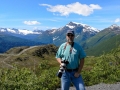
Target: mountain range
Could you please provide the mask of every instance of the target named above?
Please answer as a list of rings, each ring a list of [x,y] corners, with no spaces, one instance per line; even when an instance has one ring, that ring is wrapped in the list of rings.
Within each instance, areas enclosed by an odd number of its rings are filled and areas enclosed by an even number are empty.
[[[66,34],[67,30],[74,30],[75,32],[75,41],[80,44],[81,44],[81,46],[89,52],[90,48],[93,48],[101,43],[106,40],[108,40],[113,37],[120,34],[120,26],[116,25],[111,25],[111,26],[106,28],[102,30],[99,30],[95,28],[85,24],[73,22],[70,22],[64,26],[57,29],[53,29],[42,31],[44,30],[33,30],[35,31],[17,29],[13,28],[12,29],[8,28],[0,28],[0,51],[2,48],[2,52],[1,50],[0,53],[2,53],[15,46],[27,46],[26,45],[30,46],[33,45],[50,44],[56,44],[54,45],[58,46],[62,43],[66,41]],[[4,44],[8,45],[9,44],[11,46],[5,46]],[[15,41],[19,41],[19,44],[17,44],[18,42]],[[14,46],[14,43],[16,43],[16,44]],[[11,45],[12,43],[12,47]],[[10,39],[11,38],[13,39]]]
[[[89,26],[85,24],[82,24],[74,22],[69,22],[69,23],[62,27],[57,29],[45,30],[46,31],[40,30],[33,30],[35,31],[25,30],[24,28],[24,30],[12,28],[13,29],[7,28],[0,28],[0,33],[2,34],[9,35],[25,39],[32,40],[37,42],[46,43],[54,43],[54,44],[59,46],[61,43],[65,41],[66,31],[70,29],[74,30],[76,34],[76,36],[75,40],[80,42],[89,38],[93,36],[97,33],[99,32],[99,30],[95,28]]]

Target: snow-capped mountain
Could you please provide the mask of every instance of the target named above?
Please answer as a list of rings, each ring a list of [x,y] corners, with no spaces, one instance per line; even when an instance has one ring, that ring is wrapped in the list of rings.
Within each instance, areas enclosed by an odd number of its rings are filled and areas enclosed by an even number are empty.
[[[24,29],[23,30],[19,29],[11,28],[0,28],[0,41],[1,39],[0,46],[1,44],[4,48],[5,45],[10,45],[5,47],[11,48],[10,47],[10,46],[14,47],[14,45],[12,44],[18,45],[32,45],[34,41],[34,45],[36,45],[40,43],[45,44],[54,44],[58,46],[62,43],[66,41],[66,34],[67,30],[74,30],[75,32],[75,42],[76,42],[83,45],[84,47],[88,45],[87,43],[89,42],[89,43],[93,42],[92,43],[96,40],[92,40],[95,39],[97,39],[95,43],[95,44],[101,42],[99,41],[104,39],[104,40],[116,35],[120,34],[120,26],[116,25],[111,25],[110,27],[106,28],[105,29],[101,31],[95,28],[85,24],[73,22],[70,22],[64,26],[57,29],[53,29],[42,31],[44,30],[36,30],[32,31]],[[30,42],[25,44],[23,42],[23,41]],[[17,44],[17,41],[19,37],[19,44]],[[94,38],[93,39],[89,40],[87,40],[93,37],[94,35]],[[10,39],[11,37],[13,39]],[[10,38],[8,38],[9,36]],[[9,44],[8,42],[9,40]],[[108,36],[110,37],[107,37]],[[27,40],[29,41],[26,41]]]
[[[117,41],[117,40],[120,41],[116,38],[113,37],[116,37],[118,34],[118,38],[120,34],[120,26],[114,24],[102,30],[97,34],[93,37],[89,38],[91,39],[86,40],[84,44],[84,48],[91,48],[92,46],[92,49],[95,45],[95,48],[100,47],[98,46],[103,45],[105,46],[106,41],[108,44],[108,42],[113,40],[114,42],[114,40]],[[104,46],[100,46],[102,47]],[[112,38],[114,39],[111,39]]]
[[[71,22],[65,26],[69,27],[70,29],[74,29],[74,28],[79,26],[82,27],[83,27],[83,32],[88,32],[86,31],[93,32],[99,32],[99,30],[93,27],[89,26],[85,24],[73,22]]]
[[[21,29],[9,28],[0,28],[0,32],[6,33],[19,34],[23,35],[34,34],[41,34],[41,32],[39,31],[32,31],[24,29],[23,30]]]
[[[58,29],[53,29],[51,33],[53,34],[58,31],[58,32],[62,30],[64,30],[64,28],[70,29],[76,31],[75,29],[78,27],[80,27],[84,30],[82,31],[85,32],[96,33],[100,31],[100,30],[97,29],[93,27],[89,26],[85,24],[73,22],[71,22],[65,25],[65,26]]]
[[[74,30],[75,32],[75,42],[76,40],[79,44],[80,43],[87,40],[88,39],[92,37],[101,31],[97,29],[88,25],[80,23],[74,22],[70,22],[64,26],[57,29],[53,29],[42,31],[44,30],[36,30],[32,31],[24,29],[24,30],[12,28],[13,29],[7,28],[0,28],[0,33],[6,33],[6,34],[22,38],[27,39],[38,41],[44,43],[54,43],[55,45],[59,45],[64,42],[66,41],[66,34],[67,30]],[[113,29],[118,31],[120,30],[120,26],[114,25],[112,25],[106,29],[110,30],[114,30]]]
[[[101,31],[105,31],[104,30],[112,33],[113,34],[117,35],[120,34],[120,26],[119,26],[115,24],[112,25],[107,28],[106,28],[103,30]]]
[[[87,31],[92,32],[99,32],[99,30],[93,27],[88,26],[88,25],[74,22],[70,22],[70,23],[66,25],[62,28],[50,30],[45,30],[48,32],[50,33],[48,34],[54,34],[55,32],[63,30],[64,27],[68,27],[70,29],[75,29],[77,27],[83,27],[83,32],[89,32]],[[0,28],[0,32],[3,33],[7,33],[11,34],[9,33],[14,34],[26,35],[33,34],[42,34],[43,31],[41,30],[35,30],[33,31],[25,29],[21,29],[9,28]]]
[[[41,34],[42,34],[43,31],[41,30],[34,30],[34,31],[23,29],[7,28],[0,28],[0,33],[1,33],[9,35],[18,37],[26,39],[33,39],[37,37]]]
[[[8,28],[0,28],[0,33],[2,33],[18,37],[22,38],[27,39],[38,41],[41,41],[43,43],[53,43],[55,44],[59,42],[60,43],[64,41],[65,41],[65,35],[67,30],[71,29],[75,31],[76,35],[76,39],[78,42],[77,38],[78,39],[80,40],[78,41],[85,40],[90,37],[96,35],[97,32],[98,34],[99,30],[93,27],[89,26],[88,25],[74,22],[69,22],[69,23],[62,27],[57,29],[53,29],[44,31],[42,30],[36,30],[32,31],[24,29],[22,30],[23,29]]]
[[[60,45],[61,43],[66,41],[66,34],[67,30],[74,30],[75,32],[75,37],[76,35],[75,40],[75,41],[79,42],[79,43],[95,35],[99,32],[99,30],[93,27],[89,26],[88,25],[74,22],[69,22],[69,23],[62,27],[57,29],[48,30],[39,35],[39,37],[35,39],[41,41],[44,43],[47,43],[45,42],[49,43],[53,43],[57,45]]]
[[[114,24],[109,27],[108,28],[112,29],[116,28],[116,29],[120,30],[120,26],[119,26],[115,24]]]

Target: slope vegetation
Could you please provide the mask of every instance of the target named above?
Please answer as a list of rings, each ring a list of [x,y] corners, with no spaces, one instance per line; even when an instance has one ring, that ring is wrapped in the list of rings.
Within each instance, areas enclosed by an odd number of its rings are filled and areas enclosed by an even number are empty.
[[[90,55],[95,56],[99,56],[103,54],[103,53],[107,53],[111,51],[113,49],[118,47],[119,45],[120,47],[120,35],[117,35],[109,39],[102,41],[98,44],[90,48],[86,49],[86,51],[87,55],[92,56]]]
[[[25,39],[20,38],[18,37],[12,36],[5,34],[1,34],[0,32],[0,53],[3,53],[10,49],[10,48],[22,46],[30,46],[39,45],[43,45],[43,43],[33,41]]]
[[[52,64],[56,63],[55,56],[54,56],[57,50],[57,47],[53,45],[40,45],[42,46],[38,46],[24,47],[16,47],[12,48],[5,53],[4,54],[0,54],[0,56],[3,58],[0,58],[0,60],[5,62],[10,65],[14,65],[12,66],[16,65],[20,67],[26,67],[30,68],[37,67],[42,61],[49,60],[51,63]],[[1,65],[2,68],[7,67],[2,65]]]

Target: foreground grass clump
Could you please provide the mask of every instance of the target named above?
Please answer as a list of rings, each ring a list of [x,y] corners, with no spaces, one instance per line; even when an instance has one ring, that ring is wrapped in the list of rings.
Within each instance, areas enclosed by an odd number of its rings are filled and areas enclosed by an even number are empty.
[[[0,90],[55,90],[55,89],[60,86],[58,86],[60,82],[58,78],[56,77],[56,73],[58,69],[59,68],[47,68],[45,69],[45,65],[43,66],[40,65],[39,69],[34,72],[26,68],[19,68],[15,67],[17,68],[11,70],[9,69],[0,70]],[[43,69],[44,67],[44,70],[41,69]]]
[[[120,82],[120,48],[118,48],[114,50],[109,54],[106,54],[99,57],[92,57],[86,58],[85,67],[82,73],[84,81],[85,81],[85,85],[87,86],[96,84],[101,83],[111,83]],[[87,67],[91,68],[86,70]]]

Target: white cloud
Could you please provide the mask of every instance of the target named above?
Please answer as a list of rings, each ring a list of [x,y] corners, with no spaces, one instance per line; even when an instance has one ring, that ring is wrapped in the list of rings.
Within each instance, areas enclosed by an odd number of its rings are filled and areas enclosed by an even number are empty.
[[[36,21],[24,21],[23,23],[27,25],[36,25],[41,23],[37,21]]]
[[[114,21],[117,23],[120,22],[120,18],[118,18]]]
[[[87,16],[91,14],[91,12],[92,14],[94,10],[97,9],[102,9],[99,5],[93,4],[88,5],[79,3],[80,2],[76,2],[71,4],[65,5],[58,5],[54,6],[47,4],[39,4],[42,6],[47,6],[48,7],[47,10],[54,13],[56,12],[60,13],[61,16],[69,16],[70,13],[74,13],[80,15]]]

